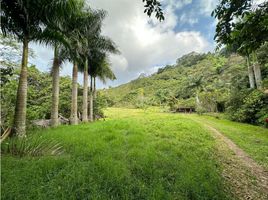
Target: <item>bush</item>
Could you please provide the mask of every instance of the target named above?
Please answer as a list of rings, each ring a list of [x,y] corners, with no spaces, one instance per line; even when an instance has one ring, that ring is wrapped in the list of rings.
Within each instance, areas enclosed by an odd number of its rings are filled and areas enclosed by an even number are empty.
[[[254,124],[260,125],[264,125],[264,120],[268,115],[268,99],[267,95],[263,93],[264,92],[257,90],[253,90],[245,89],[238,92],[233,92],[231,96],[230,95],[230,99],[227,103],[227,112],[230,119],[236,121]]]
[[[97,98],[94,99],[94,104],[93,102],[94,107],[93,110],[95,119],[98,115],[100,117],[104,117],[104,114],[103,109],[109,106],[108,105],[108,104],[106,96],[101,94],[102,93],[97,93]]]
[[[202,115],[208,111],[204,108],[199,106],[196,108],[196,110],[197,114]]]
[[[60,143],[52,139],[45,139],[41,136],[26,136],[28,137],[20,138],[16,137],[12,138],[10,138],[1,144],[1,153],[6,154],[10,154],[12,155],[21,157],[26,156],[34,156],[55,155],[59,155],[63,153],[63,148]]]

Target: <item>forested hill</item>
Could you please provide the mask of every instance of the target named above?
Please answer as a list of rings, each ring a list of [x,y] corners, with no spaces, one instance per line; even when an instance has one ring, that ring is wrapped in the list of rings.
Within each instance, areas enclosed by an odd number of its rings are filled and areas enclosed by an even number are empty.
[[[175,98],[183,100],[192,100],[193,104],[197,94],[198,93],[201,99],[204,95],[202,94],[214,96],[214,99],[219,102],[223,101],[230,88],[231,87],[238,82],[239,84],[243,82],[244,86],[247,87],[247,68],[244,60],[241,56],[233,55],[228,57],[218,56],[210,53],[206,54],[198,54],[193,52],[183,56],[177,60],[176,64],[166,66],[160,69],[155,73],[147,77],[142,76],[128,83],[105,91],[116,104],[122,104],[124,105],[129,104],[136,105],[139,101],[139,97],[144,97],[144,101],[157,105],[161,103],[165,103],[170,98]]]
[[[143,107],[147,105],[165,105],[174,110],[179,107],[193,107],[200,112],[207,112],[224,111],[232,106],[239,107],[239,101],[242,105],[243,98],[249,95],[262,96],[262,92],[258,90],[249,90],[249,85],[246,62],[243,57],[233,54],[227,56],[209,53],[205,54],[200,54],[193,52],[178,58],[176,64],[161,68],[155,73],[147,77],[141,76],[137,79],[117,87],[100,91],[109,99],[110,105],[118,106],[139,107]],[[262,67],[263,83],[267,85],[267,64]],[[232,101],[236,101],[237,105],[233,105]]]

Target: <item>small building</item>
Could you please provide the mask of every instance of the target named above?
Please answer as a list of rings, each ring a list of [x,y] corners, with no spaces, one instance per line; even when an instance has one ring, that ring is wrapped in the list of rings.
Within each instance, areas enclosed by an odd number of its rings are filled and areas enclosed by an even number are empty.
[[[193,107],[178,107],[176,110],[176,112],[183,113],[190,113],[195,112],[195,108]]]

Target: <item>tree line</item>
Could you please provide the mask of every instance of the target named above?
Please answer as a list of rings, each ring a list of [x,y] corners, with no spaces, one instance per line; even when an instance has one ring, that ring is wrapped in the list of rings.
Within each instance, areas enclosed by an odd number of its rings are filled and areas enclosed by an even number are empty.
[[[72,84],[71,112],[70,121],[71,124],[78,124],[77,105],[77,81],[78,71],[84,73],[82,122],[93,121],[93,96],[96,90],[95,85],[96,76],[103,80],[116,78],[112,71],[107,57],[107,53],[120,53],[114,42],[109,38],[101,35],[101,29],[103,20],[106,14],[103,10],[92,10],[84,1],[76,0],[55,0],[51,1],[47,0],[27,1],[29,0],[19,1],[2,0],[1,3],[1,30],[4,35],[12,36],[22,42],[23,46],[20,71],[15,110],[13,132],[14,135],[23,136],[26,134],[26,113],[27,91],[27,74],[29,51],[29,42],[37,42],[41,44],[52,46],[54,49],[54,55],[52,69],[52,89],[51,112],[51,124],[54,128],[59,125],[59,119],[58,115],[59,105],[59,75],[60,67],[67,61],[73,63]],[[88,84],[89,74],[91,78],[89,103],[90,107],[88,117]]]
[[[59,105],[59,75],[60,67],[67,61],[73,63],[72,84],[71,112],[70,119],[70,124],[78,124],[77,107],[77,75],[79,70],[84,74],[83,91],[82,122],[93,121],[93,97],[96,96],[96,77],[105,82],[108,79],[115,79],[115,76],[111,69],[107,54],[110,53],[117,54],[119,51],[114,42],[109,38],[101,35],[102,22],[106,15],[105,10],[92,10],[85,0],[38,0],[34,1],[26,0],[1,0],[1,31],[4,36],[11,36],[15,38],[23,44],[21,59],[21,66],[18,85],[14,118],[14,123],[12,131],[13,135],[25,136],[26,132],[26,115],[27,93],[27,69],[29,53],[29,42],[35,42],[54,47],[54,55],[52,69],[52,90],[51,113],[51,124],[54,128],[59,125],[59,119],[58,115]],[[160,21],[164,20],[164,17],[160,2],[156,0],[142,0],[144,4],[144,12],[150,17],[154,12],[156,18]],[[12,73],[12,65],[4,69],[0,72],[8,75]],[[90,95],[88,99],[88,78],[90,75]],[[1,83],[6,81],[4,77]],[[88,105],[90,109],[88,114]]]

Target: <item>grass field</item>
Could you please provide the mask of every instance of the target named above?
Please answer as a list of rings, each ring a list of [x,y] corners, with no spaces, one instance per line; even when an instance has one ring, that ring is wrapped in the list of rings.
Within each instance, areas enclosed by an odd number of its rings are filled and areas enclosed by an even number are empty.
[[[261,165],[268,170],[268,129],[257,126],[253,126],[248,124],[244,124],[231,121],[222,119],[218,119],[214,117],[208,116],[202,116],[192,115],[190,119],[195,119],[200,121],[202,123],[206,123],[214,127],[234,142],[242,149],[246,152]]]
[[[61,156],[23,157],[16,157],[9,155],[2,155],[1,168],[1,199],[99,199],[169,199],[177,199],[181,200],[192,199],[233,199],[229,192],[221,176],[222,168],[221,164],[217,158],[216,143],[212,136],[201,124],[194,121],[188,116],[176,114],[159,113],[154,111],[148,111],[129,109],[119,109],[113,108],[106,111],[107,119],[90,124],[83,124],[76,126],[63,126],[53,129],[35,131],[32,138],[40,136],[58,141],[63,145],[65,151]],[[268,135],[266,130],[258,127],[233,124],[226,121],[221,126],[216,119],[205,117],[199,117],[193,115],[194,119],[204,120],[214,124],[255,158],[266,167],[267,161],[267,147]],[[255,145],[245,145],[247,138],[253,138],[249,141],[260,140],[263,147],[259,148]],[[227,127],[233,128],[235,136],[228,132]],[[246,137],[240,131],[245,131]],[[256,132],[261,131],[260,136]]]

